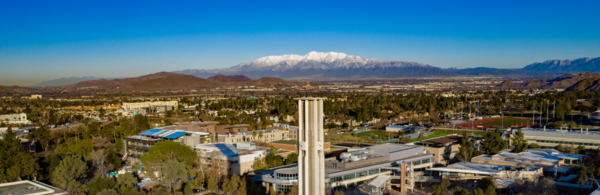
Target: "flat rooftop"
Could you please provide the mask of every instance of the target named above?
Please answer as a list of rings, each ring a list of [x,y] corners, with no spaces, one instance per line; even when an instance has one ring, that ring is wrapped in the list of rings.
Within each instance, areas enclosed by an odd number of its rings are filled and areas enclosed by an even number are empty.
[[[588,132],[586,130],[580,131],[582,130],[552,130],[546,129],[548,130],[538,129],[522,129],[522,133],[523,132],[525,136],[533,136],[548,137],[564,139],[588,139],[593,140],[595,141],[600,140],[600,133]]]
[[[298,141],[296,140],[278,140],[269,142],[268,143],[282,144],[289,145],[298,145]]]
[[[526,167],[514,166],[502,165],[483,163],[462,161],[450,165],[446,167],[441,167],[431,168],[427,170],[442,171],[458,172],[467,173],[484,174],[495,175],[499,175],[501,171],[511,170],[513,168],[520,171],[534,171],[542,168],[540,167]]]
[[[448,135],[450,136],[447,136],[436,138],[425,140],[419,142],[417,143],[426,144],[443,144],[459,142],[462,140],[462,136],[452,135]]]
[[[24,181],[20,181],[0,184],[0,195],[29,195],[27,194],[35,195],[58,194],[68,194],[54,187],[47,184],[42,183],[38,181],[32,181],[26,180]]]
[[[562,153],[553,149],[528,149],[527,151],[519,153],[510,153],[509,149],[501,151],[499,154],[493,155],[482,155],[473,158],[480,159],[509,162],[516,162],[521,163],[541,165],[548,166],[553,166],[553,164],[543,163],[533,163],[536,162],[543,161],[557,163],[563,159],[574,159],[581,160],[585,155]],[[500,159],[496,157],[502,157],[505,159]]]
[[[411,145],[397,144],[385,143],[387,144],[383,144],[366,147],[372,150],[374,154],[376,154],[384,156],[393,153],[410,149],[418,148],[424,146],[415,145]]]
[[[206,150],[214,151],[218,151],[222,154],[226,156],[236,156],[241,155],[247,152],[257,151],[262,150],[266,150],[260,147],[256,147],[256,149],[237,148],[237,144],[223,143],[210,143],[208,144],[197,144],[194,148],[195,150],[199,150],[208,151]]]

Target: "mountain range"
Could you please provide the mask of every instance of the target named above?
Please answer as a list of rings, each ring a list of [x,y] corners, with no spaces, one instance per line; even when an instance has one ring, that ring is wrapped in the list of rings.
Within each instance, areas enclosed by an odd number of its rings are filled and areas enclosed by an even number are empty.
[[[510,69],[482,67],[458,69],[452,68],[445,69],[422,63],[397,60],[381,60],[350,55],[334,52],[317,52],[313,51],[305,55],[294,55],[268,56],[259,58],[251,62],[245,62],[229,68],[219,69],[192,69],[170,72],[177,74],[191,75],[202,78],[213,78],[220,82],[243,81],[249,81],[253,78],[257,79],[263,77],[274,77],[299,80],[307,79],[316,80],[327,80],[331,78],[353,79],[362,78],[396,78],[436,76],[440,77],[455,76],[480,76],[484,75],[493,76],[518,77],[523,76],[548,79],[565,74],[575,74],[583,72],[600,73],[600,57],[596,58],[587,57],[578,59],[558,60],[549,60],[542,62],[538,62],[527,65],[522,68]],[[72,77],[52,80],[40,83],[33,86],[71,86],[80,87],[84,85],[95,86],[94,82],[109,80],[105,78],[87,77]],[[110,80],[106,85],[119,85],[146,79],[142,76],[133,80],[127,78]],[[224,75],[235,76],[227,78],[233,80],[223,80]],[[161,77],[162,73],[154,76]]]
[[[90,80],[109,79],[113,79],[111,78],[103,78],[91,76],[88,76],[84,77],[75,77],[63,78],[46,81],[32,85],[32,87],[51,86],[63,86],[73,84],[84,81]]]
[[[531,64],[519,69],[507,69],[482,67],[461,69],[455,68],[444,69],[426,64],[417,62],[411,62],[399,60],[393,60],[385,61],[357,56],[349,55],[343,53],[331,52],[326,53],[313,51],[303,56],[299,55],[291,55],[271,56],[263,57],[251,62],[245,62],[233,67],[221,69],[191,69],[173,72],[177,73],[191,75],[205,78],[219,74],[230,75],[245,75],[251,78],[257,78],[267,76],[271,76],[283,78],[304,78],[309,77],[326,78],[330,77],[335,78],[383,78],[439,76],[482,75],[507,76],[516,75],[526,75],[549,78],[563,74],[569,73],[592,72],[600,72],[600,58],[593,58],[589,57],[570,60],[551,60]]]

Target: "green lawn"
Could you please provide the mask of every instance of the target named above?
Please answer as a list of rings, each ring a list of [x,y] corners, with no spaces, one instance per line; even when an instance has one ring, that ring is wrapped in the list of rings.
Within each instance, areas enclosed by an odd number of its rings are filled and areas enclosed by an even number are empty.
[[[269,142],[271,143],[282,144],[292,145],[296,145],[298,144],[297,140],[280,140],[276,141]]]
[[[432,134],[431,134],[427,136],[425,136],[423,140],[430,139],[434,138],[441,137],[449,135],[451,135],[451,133],[434,133]],[[418,141],[417,138],[413,138],[409,141],[411,142],[415,142]]]
[[[518,125],[533,122],[530,120],[524,119],[508,118],[504,118],[506,119],[490,122],[479,124],[481,125],[500,126],[507,126]]]
[[[366,132],[362,132],[354,135],[370,137],[372,137],[378,136],[378,138],[386,137],[386,139],[388,135],[390,135],[394,136],[395,134],[396,133],[392,133],[384,131],[368,131]]]

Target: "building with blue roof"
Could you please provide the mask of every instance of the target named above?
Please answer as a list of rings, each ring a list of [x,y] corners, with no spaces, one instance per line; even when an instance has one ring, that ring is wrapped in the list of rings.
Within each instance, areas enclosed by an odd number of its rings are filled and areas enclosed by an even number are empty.
[[[210,143],[211,137],[210,139],[211,133],[177,130],[172,130],[160,128],[155,128],[143,132],[138,135],[130,136],[124,138],[125,142],[125,150],[128,156],[127,161],[138,162],[140,157],[144,154],[148,152],[150,148],[156,144],[161,141],[170,140],[178,142],[183,144],[191,148],[198,144]]]

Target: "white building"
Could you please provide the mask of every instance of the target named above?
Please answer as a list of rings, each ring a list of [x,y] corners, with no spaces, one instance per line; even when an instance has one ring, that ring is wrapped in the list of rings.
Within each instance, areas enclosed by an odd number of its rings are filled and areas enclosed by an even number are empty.
[[[203,144],[199,144],[194,147],[194,150],[201,152],[199,155],[206,157],[216,154],[223,155],[223,158],[226,158],[229,164],[229,174],[234,174],[241,175],[250,171],[254,171],[254,165],[255,161],[261,158],[266,156],[268,150],[263,148],[257,148],[255,143],[247,142],[241,142],[234,144],[221,143]]]
[[[5,123],[16,124],[30,124],[31,122],[27,119],[27,115],[25,113],[21,113],[19,114],[14,114],[0,115],[0,121]]]
[[[127,103],[123,103],[123,108],[126,110],[144,109],[148,108],[155,109],[158,111],[163,111],[172,110],[173,107],[177,108],[179,102],[175,101],[153,101],[151,102],[139,102]]]

